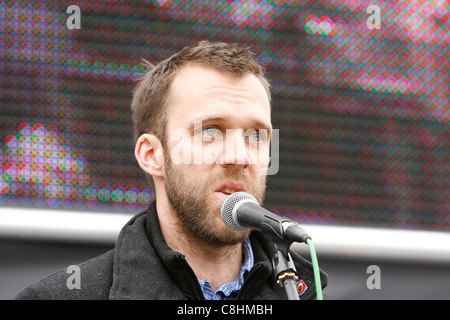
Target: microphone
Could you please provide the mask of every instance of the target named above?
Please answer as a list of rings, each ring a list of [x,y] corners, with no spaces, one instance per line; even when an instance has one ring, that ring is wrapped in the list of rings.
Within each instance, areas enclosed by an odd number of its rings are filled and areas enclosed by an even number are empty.
[[[264,232],[279,238],[295,242],[305,242],[310,237],[297,223],[290,219],[279,216],[260,206],[255,198],[251,194],[244,192],[236,192],[227,197],[222,204],[221,209],[221,216],[226,225],[231,229],[237,231],[244,231],[248,229],[252,229]]]

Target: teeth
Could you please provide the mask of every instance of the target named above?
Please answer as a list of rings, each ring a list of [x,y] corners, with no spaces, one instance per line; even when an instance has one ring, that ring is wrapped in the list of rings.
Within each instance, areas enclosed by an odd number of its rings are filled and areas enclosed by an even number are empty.
[[[227,188],[225,188],[223,189],[222,190],[223,193],[231,194],[236,192],[236,190]]]

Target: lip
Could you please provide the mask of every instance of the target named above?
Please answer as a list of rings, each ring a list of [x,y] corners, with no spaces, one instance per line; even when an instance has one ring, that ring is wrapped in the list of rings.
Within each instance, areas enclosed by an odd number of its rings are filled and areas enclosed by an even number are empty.
[[[228,181],[224,183],[217,188],[214,193],[221,201],[224,201],[229,195],[229,194],[222,191],[225,189],[231,189],[235,191],[236,192],[245,191],[245,187],[241,184],[235,182],[229,181]]]

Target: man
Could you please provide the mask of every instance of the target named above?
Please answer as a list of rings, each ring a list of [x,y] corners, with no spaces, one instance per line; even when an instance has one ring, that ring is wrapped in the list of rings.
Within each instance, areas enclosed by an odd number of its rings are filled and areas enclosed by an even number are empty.
[[[66,285],[68,274],[62,271],[28,287],[18,295],[18,299],[287,299],[285,290],[276,283],[272,265],[274,246],[272,241],[259,232],[235,231],[227,227],[220,217],[221,204],[230,193],[244,191],[255,196],[259,203],[263,202],[268,165],[271,127],[270,89],[262,68],[248,49],[233,45],[203,41],[184,49],[158,64],[141,79],[134,93],[131,107],[133,115],[136,159],[148,178],[155,193],[155,201],[151,203],[147,211],[134,216],[121,231],[114,249],[81,265],[81,289],[69,290]],[[296,254],[292,253],[299,277],[304,285],[301,291],[303,298],[310,299],[316,297],[311,264]],[[327,282],[326,275],[321,273],[323,287]]]

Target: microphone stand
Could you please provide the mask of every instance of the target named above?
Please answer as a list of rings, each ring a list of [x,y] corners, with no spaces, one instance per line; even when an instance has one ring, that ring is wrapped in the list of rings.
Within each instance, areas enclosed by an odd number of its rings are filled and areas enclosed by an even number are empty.
[[[275,246],[276,252],[272,260],[277,282],[280,286],[285,288],[288,300],[300,300],[298,294],[296,283],[298,279],[293,261],[291,256],[288,251],[290,246],[291,246],[292,242],[287,240],[275,240]]]

